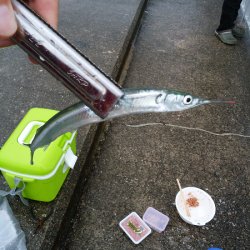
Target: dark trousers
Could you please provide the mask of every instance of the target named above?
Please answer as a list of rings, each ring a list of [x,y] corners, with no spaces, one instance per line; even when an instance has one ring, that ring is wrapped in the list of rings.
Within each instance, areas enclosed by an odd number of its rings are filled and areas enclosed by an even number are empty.
[[[243,0],[224,0],[224,2],[222,8],[222,13],[219,26],[217,29],[218,32],[221,31],[229,29],[231,29],[234,27],[235,23],[234,23],[237,18],[239,9],[240,9],[240,5],[242,1]]]

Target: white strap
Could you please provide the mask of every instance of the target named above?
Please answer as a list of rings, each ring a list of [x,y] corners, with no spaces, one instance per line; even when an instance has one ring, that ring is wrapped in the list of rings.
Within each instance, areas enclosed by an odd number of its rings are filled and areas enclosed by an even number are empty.
[[[72,169],[73,169],[78,157],[75,155],[74,154],[71,148],[72,147],[69,147],[65,156],[65,162],[69,168],[70,167]]]

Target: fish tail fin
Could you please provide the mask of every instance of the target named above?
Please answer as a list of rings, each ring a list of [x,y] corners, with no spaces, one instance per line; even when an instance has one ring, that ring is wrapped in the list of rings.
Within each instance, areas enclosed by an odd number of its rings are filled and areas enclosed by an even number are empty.
[[[34,153],[31,148],[31,145],[33,144],[23,143],[23,145],[28,146],[30,148],[31,154],[31,160],[30,164],[33,165],[34,164],[33,159]]]

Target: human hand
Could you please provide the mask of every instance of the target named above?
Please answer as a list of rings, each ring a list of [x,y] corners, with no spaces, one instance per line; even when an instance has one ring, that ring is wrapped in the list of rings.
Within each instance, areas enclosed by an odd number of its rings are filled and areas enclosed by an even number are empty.
[[[6,47],[10,46],[14,44],[9,38],[11,36],[16,32],[17,26],[12,6],[10,0],[0,0],[0,48],[2,47]]]
[[[17,24],[15,18],[13,9],[11,4],[11,0],[0,0],[0,48],[7,47],[15,44],[10,39],[10,37],[16,32],[17,28]],[[26,3],[38,14],[54,28],[56,29],[57,28],[58,20],[59,0],[24,0],[25,4]],[[35,63],[35,62],[36,61],[32,60],[31,61]]]

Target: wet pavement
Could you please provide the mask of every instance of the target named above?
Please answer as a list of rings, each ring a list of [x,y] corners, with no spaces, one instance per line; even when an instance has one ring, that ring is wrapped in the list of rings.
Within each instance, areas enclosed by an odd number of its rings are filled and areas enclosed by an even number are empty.
[[[45,233],[32,234],[35,224],[29,216],[29,209],[22,206],[18,197],[8,197],[9,202],[26,235],[28,249],[204,249],[215,247],[223,249],[248,249],[250,244],[249,235],[250,228],[249,213],[250,207],[249,186],[250,182],[249,161],[249,138],[234,136],[218,136],[200,131],[166,126],[170,124],[194,128],[199,128],[217,133],[235,133],[249,136],[250,50],[250,38],[248,34],[234,47],[224,45],[214,35],[214,31],[218,24],[223,1],[152,0],[148,3],[136,42],[133,43],[132,57],[123,87],[154,87],[177,90],[208,99],[236,101],[235,105],[221,104],[202,106],[181,112],[161,114],[157,113],[134,115],[115,119],[106,124],[104,134],[95,153],[92,146],[96,139],[96,132],[101,133],[96,125],[84,127],[79,131],[78,144],[79,159],[75,168],[68,176],[57,198],[49,203],[30,201],[36,215],[43,217],[53,206],[56,212],[45,224]],[[135,0],[125,1],[73,1],[61,1],[60,10],[59,31],[107,73],[117,80],[127,52],[127,47],[144,1]],[[78,100],[43,70],[30,64],[25,55],[19,48],[15,47],[7,50],[0,50],[0,92],[1,114],[0,141],[2,146],[28,110],[34,106],[60,110]],[[202,189],[211,195],[215,203],[216,211],[214,219],[202,227],[190,225],[183,221],[178,214],[174,203],[178,189],[176,178],[180,179],[182,187],[194,186]],[[170,217],[170,221],[165,231],[161,233],[154,232],[136,246],[119,227],[119,222],[134,210],[141,218],[149,205]],[[8,186],[0,174],[0,189],[7,190]],[[126,125],[143,124],[158,123],[158,124],[134,128]],[[88,156],[94,153],[94,159]],[[72,214],[75,215],[69,224]]]
[[[157,1],[149,1],[125,82],[123,87],[155,87],[178,90],[209,99],[236,101],[235,105],[218,104],[202,106],[178,113],[133,115],[112,120],[92,165],[95,170],[86,185],[67,240],[64,244],[65,249],[204,249],[216,247],[226,250],[231,249],[249,249],[250,242],[249,237],[250,224],[249,217],[249,160],[249,138],[233,136],[218,136],[199,131],[164,126],[164,123],[203,129],[217,133],[235,133],[245,135],[249,135],[249,99],[250,81],[249,70],[250,62],[249,35],[239,41],[239,45],[232,47],[223,44],[213,35],[219,21],[222,1]],[[178,189],[176,178],[180,179],[182,187],[194,186],[203,189],[212,196],[216,206],[216,213],[214,219],[202,227],[190,225],[183,221],[178,214],[174,202]],[[155,231],[138,245],[135,245],[119,227],[119,222],[134,210],[142,217],[149,205],[170,217],[170,221],[163,234]],[[159,123],[158,125],[133,128],[125,125]]]

